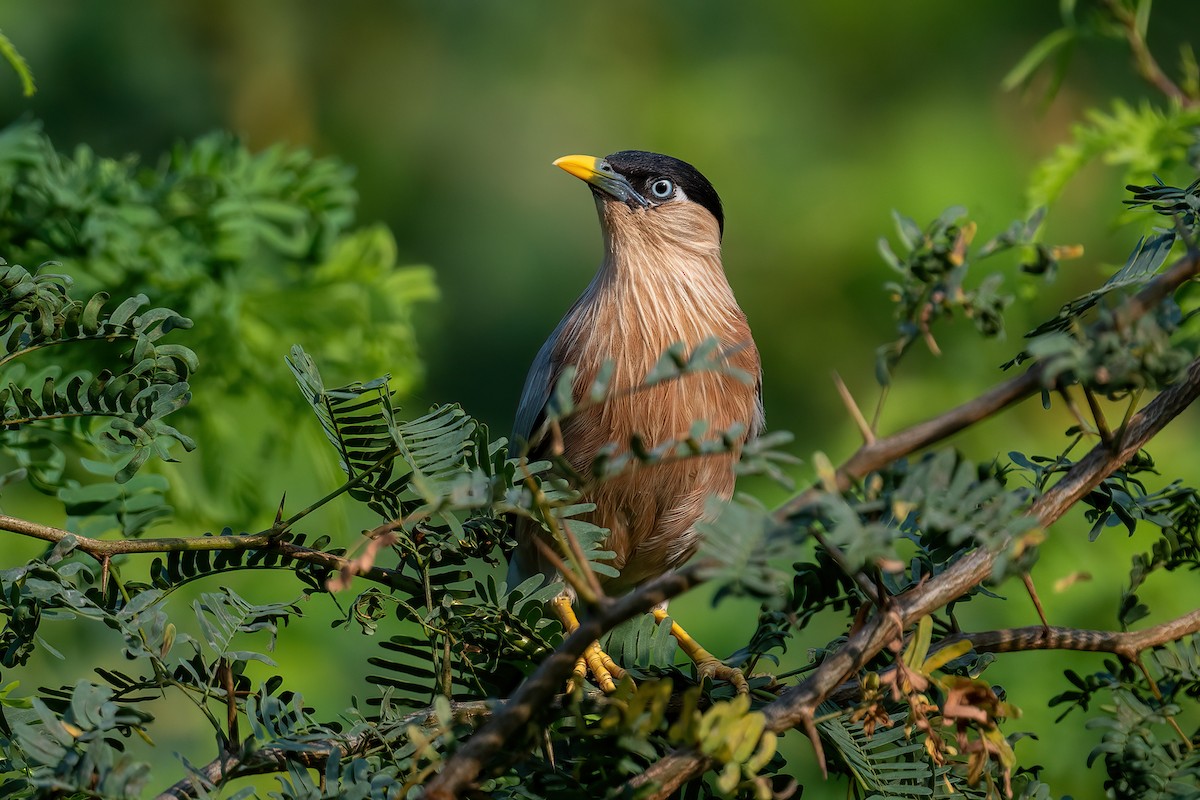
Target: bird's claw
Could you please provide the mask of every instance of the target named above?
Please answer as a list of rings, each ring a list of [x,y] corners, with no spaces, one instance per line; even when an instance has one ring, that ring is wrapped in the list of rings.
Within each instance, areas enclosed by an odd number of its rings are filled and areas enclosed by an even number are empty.
[[[714,681],[719,679],[724,680],[732,684],[738,694],[749,694],[749,684],[744,674],[739,668],[730,666],[715,658],[704,660],[696,663],[697,675],[700,680],[708,679]]]
[[[614,662],[600,647],[598,642],[593,642],[577,661],[573,671],[567,682],[567,693],[573,693],[575,689],[583,686],[589,672],[593,676],[593,681],[606,695],[616,692],[617,683],[627,677],[626,671]]]
[[[567,682],[566,691],[570,693],[583,686],[590,670],[596,684],[605,694],[612,694],[616,689],[617,683],[627,677],[626,671],[613,661],[611,657],[600,648],[599,642],[594,641],[585,650],[583,654],[577,661],[570,677]],[[579,623],[571,606],[570,599],[563,594],[551,601],[551,606],[563,624],[564,630],[568,635],[578,629]]]

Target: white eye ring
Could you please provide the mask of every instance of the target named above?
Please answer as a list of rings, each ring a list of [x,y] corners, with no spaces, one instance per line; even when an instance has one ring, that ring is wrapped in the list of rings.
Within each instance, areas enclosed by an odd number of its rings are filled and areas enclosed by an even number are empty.
[[[674,191],[674,186],[673,182],[666,178],[659,178],[651,184],[650,191],[653,196],[659,199],[665,199],[671,196]]]

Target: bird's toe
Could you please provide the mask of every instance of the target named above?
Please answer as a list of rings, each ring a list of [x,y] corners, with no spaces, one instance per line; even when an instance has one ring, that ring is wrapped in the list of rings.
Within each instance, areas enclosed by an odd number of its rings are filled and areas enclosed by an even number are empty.
[[[612,694],[616,689],[617,682],[627,677],[626,671],[614,662],[610,656],[601,649],[598,642],[593,642],[585,652],[584,658],[597,686],[606,694]]]
[[[738,694],[749,694],[749,684],[743,672],[738,668],[730,666],[714,658],[713,658],[696,663],[698,677],[702,680],[706,678],[713,680],[724,680],[732,684]]]

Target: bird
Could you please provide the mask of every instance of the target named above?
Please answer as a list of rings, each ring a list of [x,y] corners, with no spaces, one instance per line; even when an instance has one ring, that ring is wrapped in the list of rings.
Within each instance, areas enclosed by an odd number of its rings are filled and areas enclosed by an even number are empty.
[[[620,577],[600,579],[605,595],[618,595],[685,563],[701,545],[696,523],[703,521],[709,496],[728,500],[734,492],[735,463],[745,442],[763,431],[761,360],[745,314],[737,303],[723,268],[721,249],[725,221],[721,200],[711,183],[691,164],[667,155],[627,149],[602,158],[570,154],[552,163],[585,182],[594,198],[603,238],[603,257],[594,277],[541,347],[528,371],[514,423],[512,447],[531,462],[554,452],[578,474],[586,474],[603,447],[615,456],[627,450],[635,436],[648,448],[688,437],[698,421],[706,422],[710,437],[732,431],[732,445],[726,452],[635,466],[588,489],[585,499],[596,507],[583,519],[608,530],[605,546]],[[538,573],[548,581],[562,580],[536,540],[547,534],[537,521],[521,517],[515,525],[516,546],[510,557],[508,584],[512,588]],[[666,350],[681,342],[689,351],[715,338],[722,369],[696,371],[646,387],[646,379]],[[585,399],[602,370],[610,370],[606,398],[560,420],[554,436],[537,437],[559,382],[569,366],[576,369],[571,389],[576,404]],[[743,674],[718,660],[673,622],[672,632],[701,675],[729,680],[740,693],[749,691]],[[593,642],[576,668],[570,685],[581,685],[589,668],[601,690],[611,693],[626,673]],[[569,635],[579,626],[568,588],[550,603]],[[653,610],[660,624],[667,617],[665,606]]]

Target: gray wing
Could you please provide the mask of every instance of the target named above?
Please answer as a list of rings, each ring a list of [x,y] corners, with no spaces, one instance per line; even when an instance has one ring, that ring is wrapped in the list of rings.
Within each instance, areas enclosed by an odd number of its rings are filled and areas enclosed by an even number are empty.
[[[523,452],[530,438],[541,423],[546,405],[550,398],[553,386],[561,369],[561,364],[554,363],[553,354],[560,335],[570,315],[564,317],[539,350],[527,374],[514,422],[509,448],[510,456],[517,457]]]
[[[528,441],[542,421],[552,388],[562,365],[554,363],[554,349],[566,321],[565,317],[539,350],[527,374],[515,418],[509,449],[510,458],[527,455]],[[509,555],[508,586],[510,590],[539,572],[549,581],[554,579],[554,569],[544,562],[529,537],[539,535],[527,520],[513,518],[517,547]]]

